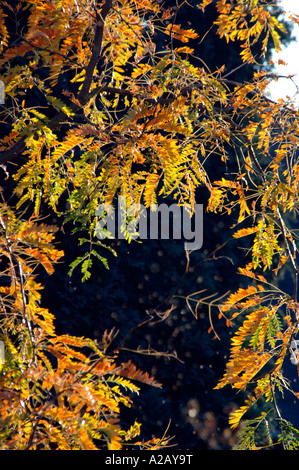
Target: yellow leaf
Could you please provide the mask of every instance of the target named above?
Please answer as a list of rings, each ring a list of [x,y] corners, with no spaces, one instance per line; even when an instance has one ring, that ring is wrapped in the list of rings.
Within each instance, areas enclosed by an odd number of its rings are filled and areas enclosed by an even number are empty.
[[[254,294],[258,291],[257,290],[254,286],[249,286],[247,289],[239,288],[237,292],[230,295],[226,302],[222,305],[221,310],[223,311],[227,311],[234,306],[239,302],[245,298]]]
[[[242,406],[238,409],[230,414],[229,419],[229,424],[231,428],[232,429],[233,429],[237,428],[241,419],[248,410],[249,409],[249,405],[246,405]]]
[[[131,75],[132,78],[136,78],[147,73],[148,71],[152,69],[152,66],[149,64],[137,64],[139,65],[135,68],[134,69]]]
[[[233,237],[236,238],[240,238],[251,234],[256,232],[258,229],[258,227],[247,227],[249,228],[244,228],[239,230],[233,234]]]
[[[156,191],[155,193],[160,177],[160,175],[156,173],[151,173],[153,174],[149,174],[146,180],[144,191],[144,196],[145,206],[148,207],[156,203]]]
[[[186,43],[191,39],[195,39],[199,36],[198,35],[193,29],[189,29],[187,30],[183,29],[178,25],[172,24],[168,24],[166,30],[165,29],[165,34],[171,35],[176,39],[180,40],[181,42]]]
[[[181,53],[192,54],[194,51],[195,50],[186,46],[182,47],[180,47],[175,49],[175,52]]]
[[[68,132],[67,136],[63,142],[58,146],[56,148],[53,152],[51,158],[53,162],[57,161],[62,156],[84,141],[85,139],[86,141],[86,137],[84,134],[82,135],[78,133],[78,130],[73,131],[73,130]]]

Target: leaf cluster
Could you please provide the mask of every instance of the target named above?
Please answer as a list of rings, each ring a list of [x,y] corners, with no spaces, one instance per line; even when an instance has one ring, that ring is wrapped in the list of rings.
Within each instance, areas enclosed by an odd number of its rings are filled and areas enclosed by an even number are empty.
[[[40,306],[42,286],[35,281],[35,273],[40,265],[51,273],[53,269],[53,263],[63,256],[62,252],[57,250],[52,243],[57,226],[48,226],[33,219],[29,221],[16,216],[10,207],[5,211],[2,207],[1,220],[1,250],[3,270],[1,274],[1,340],[4,344],[5,358],[0,371],[0,393],[1,399],[0,432],[2,449],[25,450],[57,449],[72,450],[121,449],[124,443],[130,441],[140,434],[140,424],[136,422],[127,430],[122,429],[119,423],[120,407],[130,407],[132,402],[131,394],[139,393],[139,383],[160,387],[159,383],[147,373],[142,372],[131,361],[120,363],[117,359],[117,352],[111,356],[104,354],[113,337],[105,333],[102,348],[94,341],[87,338],[56,334],[53,315],[46,309]],[[168,437],[141,444],[152,448],[167,445]]]

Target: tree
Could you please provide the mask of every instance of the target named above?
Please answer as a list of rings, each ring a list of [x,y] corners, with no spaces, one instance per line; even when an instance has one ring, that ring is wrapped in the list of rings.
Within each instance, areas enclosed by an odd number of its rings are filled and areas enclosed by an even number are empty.
[[[7,358],[1,372],[1,393],[4,403],[1,413],[1,435],[4,448],[102,448],[105,441],[112,450],[140,434],[140,425],[137,421],[127,430],[121,429],[117,420],[121,405],[130,406],[130,399],[123,390],[137,391],[135,380],[158,386],[158,382],[129,362],[117,364],[118,351],[112,356],[106,353],[114,332],[105,332],[101,346],[90,339],[55,333],[52,313],[40,307],[41,287],[36,278],[42,266],[50,275],[63,255],[54,242],[57,230],[72,225],[81,246],[87,246],[86,252],[71,262],[70,273],[80,268],[84,282],[91,278],[93,265],[97,260],[107,265],[105,253],[112,245],[97,238],[97,209],[100,204],[113,204],[118,195],[124,196],[127,207],[143,203],[147,209],[165,197],[187,208],[191,217],[196,207],[198,190],[203,187],[209,193],[205,217],[216,215],[233,218],[232,237],[241,241],[248,240],[240,252],[238,271],[248,283],[225,297],[212,293],[195,301],[215,309],[233,331],[230,357],[217,389],[227,385],[244,392],[245,404],[231,414],[230,422],[233,429],[239,425],[241,418],[263,400],[272,404],[272,408],[245,422],[238,445],[241,449],[280,445],[286,448],[298,448],[298,430],[282,417],[277,404],[277,394],[290,387],[283,375],[283,364],[296,354],[293,350],[298,327],[296,238],[292,223],[297,211],[298,165],[295,158],[298,136],[297,110],[291,100],[275,103],[266,96],[267,85],[273,77],[264,62],[270,40],[278,51],[286,28],[277,18],[276,5],[257,1],[216,1],[214,27],[219,37],[239,44],[241,61],[255,68],[251,81],[241,82],[231,79],[233,71],[221,67],[211,71],[196,55],[191,41],[204,39],[193,29],[184,28],[176,22],[178,10],[185,4],[163,9],[155,0],[142,1],[28,0],[12,5],[3,1],[0,11],[1,51],[1,77],[5,85],[5,103],[1,110],[2,137],[0,159],[4,176],[1,208],[2,298],[2,336]],[[283,292],[275,278],[289,266],[293,277],[293,292]],[[281,428],[276,442],[268,431],[268,416],[275,414]],[[169,439],[164,436],[147,442],[133,441],[136,446],[153,447],[168,445]],[[212,0],[203,0],[199,6],[204,12],[214,7]],[[45,224],[43,218],[56,218],[56,223]],[[211,313],[211,330],[217,335]],[[266,437],[258,435],[264,425]],[[167,42],[158,46],[162,36]],[[131,240],[125,226],[124,236]],[[192,296],[186,300],[191,307]]]

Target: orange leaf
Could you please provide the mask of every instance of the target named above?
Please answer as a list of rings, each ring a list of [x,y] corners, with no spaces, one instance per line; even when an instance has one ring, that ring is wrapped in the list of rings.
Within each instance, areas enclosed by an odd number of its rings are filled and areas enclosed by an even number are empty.
[[[126,377],[132,380],[136,380],[146,384],[161,388],[161,384],[159,383],[152,377],[146,372],[145,373],[138,369],[136,367],[130,360],[128,362],[124,363],[122,363],[121,367],[113,372],[116,374],[121,376]]]

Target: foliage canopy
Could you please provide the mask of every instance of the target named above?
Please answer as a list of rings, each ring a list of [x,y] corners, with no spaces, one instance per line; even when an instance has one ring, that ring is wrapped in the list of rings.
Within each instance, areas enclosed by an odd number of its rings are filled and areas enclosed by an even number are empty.
[[[3,1],[0,8],[0,69],[5,88],[5,104],[0,108],[1,124],[0,161],[5,187],[13,188],[9,200],[3,188],[0,210],[1,250],[1,340],[5,343],[6,360],[1,370],[0,391],[2,402],[0,421],[1,446],[5,449],[94,449],[99,448],[120,449],[129,441],[142,448],[166,447],[170,440],[165,436],[147,442],[135,441],[141,430],[137,421],[127,430],[121,429],[118,419],[121,405],[130,406],[130,393],[139,392],[135,380],[159,387],[155,379],[136,368],[132,362],[118,364],[116,355],[106,354],[113,335],[105,332],[101,346],[89,339],[55,334],[53,314],[40,306],[42,286],[35,279],[41,267],[51,274],[63,254],[55,244],[56,225],[44,224],[43,217],[55,214],[63,224],[73,223],[75,232],[83,233],[79,242],[87,246],[86,254],[72,262],[71,271],[80,265],[84,281],[90,278],[93,260],[106,263],[105,252],[110,247],[96,238],[96,209],[100,203],[113,203],[117,195],[125,196],[128,205],[144,203],[148,208],[160,198],[170,197],[193,213],[199,187],[205,187],[209,194],[206,213],[233,214],[236,224],[231,228],[234,238],[249,240],[250,249],[240,252],[239,273],[246,278],[247,284],[213,305],[234,331],[226,371],[216,388],[228,385],[245,393],[245,403],[230,416],[231,428],[236,428],[245,414],[263,399],[272,404],[271,410],[246,422],[240,433],[239,448],[260,448],[254,436],[262,425],[267,428],[268,413],[275,413],[281,430],[277,441],[268,433],[267,448],[280,444],[285,448],[298,448],[298,431],[282,417],[275,396],[292,387],[283,376],[283,364],[295,355],[291,347],[298,332],[298,275],[296,235],[292,225],[298,210],[299,165],[297,156],[298,140],[298,111],[291,99],[274,102],[265,95],[272,76],[263,65],[269,41],[279,51],[285,27],[277,18],[276,2],[254,1],[203,0],[197,8],[216,8],[215,33],[228,42],[238,41],[242,63],[252,65],[254,72],[249,82],[230,80],[231,72],[224,69],[209,70],[197,55],[192,43],[204,40],[204,36],[175,22],[180,4],[165,9],[156,1],[107,0],[103,1],[69,0],[23,0],[15,4]],[[283,292],[274,280],[284,269],[290,269],[293,281],[292,292]],[[214,180],[213,168],[216,164],[222,176]],[[165,46],[158,46],[157,37],[165,38]],[[299,22],[294,14],[288,21]]]

